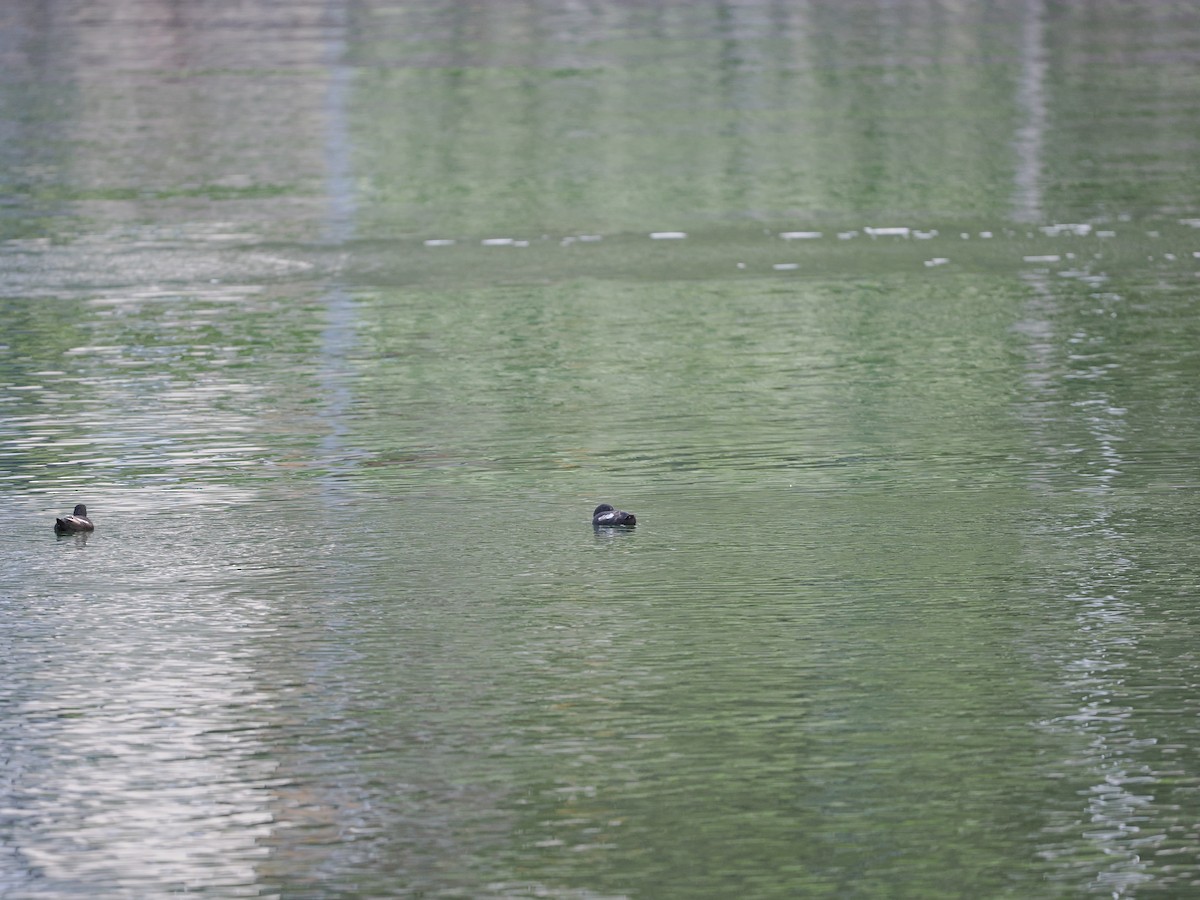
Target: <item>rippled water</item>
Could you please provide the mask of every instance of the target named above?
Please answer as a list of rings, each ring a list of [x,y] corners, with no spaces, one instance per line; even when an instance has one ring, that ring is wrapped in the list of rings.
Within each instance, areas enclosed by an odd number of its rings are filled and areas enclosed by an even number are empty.
[[[13,897],[102,896],[774,897],[1187,896],[1200,876],[1196,580],[1200,207],[1195,178],[1200,21],[1187,6],[1025,5],[978,11],[920,4],[662,4],[596,8],[566,4],[28,4],[0,11],[0,179],[0,508],[0,894]],[[587,519],[601,500],[637,512],[634,532],[593,532]],[[77,502],[87,502],[96,532],[57,538],[50,526]]]

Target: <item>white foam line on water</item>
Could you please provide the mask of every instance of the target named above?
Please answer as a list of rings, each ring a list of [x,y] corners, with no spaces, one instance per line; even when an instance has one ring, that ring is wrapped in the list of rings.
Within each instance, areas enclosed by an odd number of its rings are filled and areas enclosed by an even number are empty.
[[[865,226],[861,228],[830,233],[839,240],[850,240],[863,235],[876,239],[889,237],[910,240],[932,240],[942,237],[938,229],[923,230],[907,226]],[[1092,236],[1100,238],[1114,238],[1118,236],[1114,230],[1098,230],[1090,223],[1053,223],[1037,226],[1035,230],[1025,232],[1026,238],[1033,239],[1039,232],[1046,237],[1073,236],[1077,237]],[[773,232],[764,228],[764,235],[788,241],[822,239],[826,234],[821,231],[787,231]],[[508,246],[522,248],[532,246],[533,240],[506,237],[489,237],[478,241],[482,246],[495,247]],[[557,239],[560,246],[570,246],[576,243],[595,243],[605,240],[605,235],[593,233],[563,236]],[[689,237],[688,231],[657,231],[647,234],[650,240],[683,240]],[[428,238],[421,242],[426,248],[447,247],[461,243],[463,239],[453,238]],[[993,239],[997,233],[990,230],[982,230],[974,234],[965,231],[956,233],[961,240],[970,240],[976,236],[980,239]],[[1200,219],[1181,219],[1181,224],[1200,228]],[[277,262],[295,265],[295,261],[279,258]],[[1034,258],[1024,260],[1030,262],[1057,260]],[[1010,230],[1004,231],[1010,237],[1020,237]],[[551,235],[541,236],[541,241],[551,241]],[[1158,232],[1151,232],[1151,236],[1158,236]]]
[[[1040,227],[1041,231],[1048,236],[1058,236],[1064,234],[1072,234],[1078,236],[1085,236],[1091,233],[1093,227],[1089,224],[1083,223],[1066,223],[1062,224],[1054,224]]]

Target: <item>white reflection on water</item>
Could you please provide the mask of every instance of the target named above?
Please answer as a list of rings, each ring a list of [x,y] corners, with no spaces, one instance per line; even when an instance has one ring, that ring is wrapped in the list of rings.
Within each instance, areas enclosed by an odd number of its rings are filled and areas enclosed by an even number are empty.
[[[1045,458],[1070,454],[1053,479],[1044,475],[1036,480],[1039,491],[1063,490],[1054,481],[1069,478],[1076,494],[1093,498],[1083,521],[1063,521],[1054,530],[1073,542],[1081,534],[1098,538],[1086,545],[1091,558],[1076,561],[1075,588],[1064,598],[1075,611],[1076,639],[1065,647],[1049,650],[1059,661],[1063,703],[1078,704],[1076,708],[1038,724],[1047,732],[1080,738],[1079,758],[1060,760],[1057,765],[1090,780],[1083,809],[1048,809],[1039,856],[1068,872],[1075,866],[1083,869],[1103,859],[1093,873],[1091,886],[1118,896],[1152,878],[1144,852],[1158,841],[1140,829],[1155,798],[1146,785],[1154,783],[1137,750],[1155,741],[1138,735],[1133,706],[1123,702],[1126,660],[1137,652],[1140,609],[1127,598],[1137,568],[1112,495],[1126,463],[1118,450],[1125,414],[1103,383],[1112,366],[1092,364],[1095,354],[1063,354],[1060,347],[1092,341],[1087,334],[1077,333],[1064,342],[1055,321],[1064,314],[1044,275],[1030,274],[1025,279],[1030,291],[1026,318],[1017,328],[1029,338],[1027,376],[1031,397],[1040,407],[1067,406],[1071,432],[1082,438],[1077,445],[1060,447],[1064,434],[1053,426],[1053,416],[1031,417],[1027,423]],[[1063,385],[1074,380],[1086,382],[1085,398],[1070,400]]]
[[[1015,104],[1026,120],[1018,129],[1013,143],[1017,158],[1015,169],[1013,196],[1013,216],[1015,221],[1030,223],[1039,221],[1042,216],[1043,143],[1048,120],[1045,82],[1047,65],[1044,44],[1044,30],[1043,19],[1045,13],[1043,0],[1026,0],[1023,13],[1020,52],[1021,67]]]
[[[343,63],[345,52],[345,11],[339,7],[335,13],[336,27],[329,30],[324,54],[331,70],[324,105],[324,135],[327,205],[323,236],[326,241],[342,247],[354,237],[357,210],[347,109],[355,71]],[[334,281],[328,287],[323,298],[326,311],[325,326],[321,334],[318,378],[324,400],[320,418],[328,429],[320,443],[327,462],[326,474],[337,474],[354,467],[352,462],[347,462],[344,447],[347,429],[344,419],[352,400],[350,383],[354,373],[347,360],[356,342],[356,313],[354,300],[340,282]],[[323,482],[327,499],[336,492],[337,479],[326,477]]]
[[[262,841],[272,830],[271,800],[276,766],[258,738],[266,724],[257,712],[268,699],[254,687],[252,672],[233,641],[210,641],[205,628],[173,613],[166,603],[155,610],[144,593],[104,597],[77,595],[56,598],[52,616],[57,638],[51,643],[36,637],[50,611],[28,612],[20,623],[40,649],[38,659],[9,660],[21,670],[21,689],[4,724],[9,807],[12,823],[7,844],[26,862],[21,868],[44,887],[70,891],[105,885],[111,890],[136,892],[202,884],[235,893],[253,884]],[[236,617],[227,616],[221,630],[239,629]]]

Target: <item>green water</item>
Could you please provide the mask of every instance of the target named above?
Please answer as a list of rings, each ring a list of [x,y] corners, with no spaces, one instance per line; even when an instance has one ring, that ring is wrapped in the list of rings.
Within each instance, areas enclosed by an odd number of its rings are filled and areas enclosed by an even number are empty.
[[[0,768],[0,896],[146,896],[683,898],[1190,896],[1200,876],[1197,515],[1200,511],[1200,15],[1188,4],[655,3],[24,3],[0,9]],[[593,532],[589,513],[604,500],[638,514],[636,531]],[[57,539],[52,519],[86,502],[97,531]]]

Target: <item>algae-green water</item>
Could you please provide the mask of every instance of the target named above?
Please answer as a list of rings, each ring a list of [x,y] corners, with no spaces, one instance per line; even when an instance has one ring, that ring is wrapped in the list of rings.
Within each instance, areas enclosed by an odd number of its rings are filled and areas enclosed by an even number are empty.
[[[1199,576],[1200,388],[1200,14],[1188,4],[713,2],[13,2],[0,15],[0,896],[19,898],[105,896],[702,898],[1185,897],[1200,879]],[[593,532],[589,515],[603,501],[637,513],[636,530]],[[97,531],[56,538],[53,518],[86,502]]]

